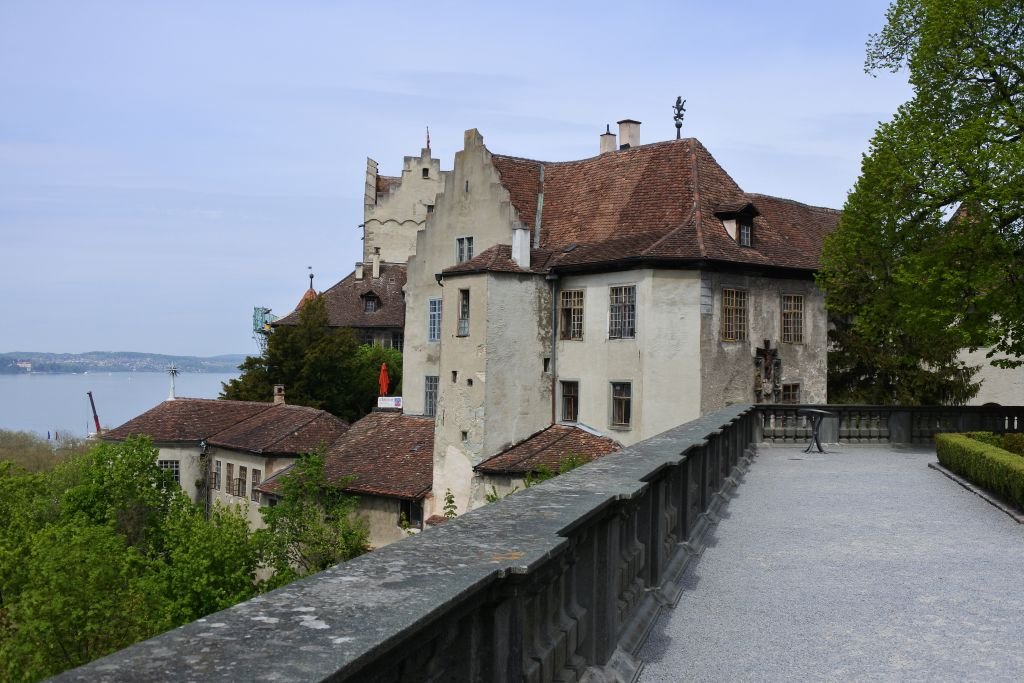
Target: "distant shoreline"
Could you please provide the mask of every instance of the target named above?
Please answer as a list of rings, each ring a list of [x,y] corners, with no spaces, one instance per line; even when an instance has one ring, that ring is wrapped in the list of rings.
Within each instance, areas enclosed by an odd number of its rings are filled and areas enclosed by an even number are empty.
[[[96,373],[164,372],[172,365],[182,373],[234,373],[238,371],[238,367],[247,357],[243,354],[227,354],[209,357],[181,356],[135,352],[109,352],[101,351],[73,354],[14,351],[0,354],[0,374],[11,375],[40,374],[73,374]]]

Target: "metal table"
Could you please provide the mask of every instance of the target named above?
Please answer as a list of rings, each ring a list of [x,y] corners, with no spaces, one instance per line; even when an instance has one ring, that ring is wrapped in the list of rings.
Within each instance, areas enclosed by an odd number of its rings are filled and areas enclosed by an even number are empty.
[[[811,421],[812,431],[811,439],[804,453],[810,453],[813,446],[817,446],[818,452],[825,453],[820,443],[819,434],[819,430],[824,417],[834,415],[831,412],[819,409],[807,408],[797,410],[797,414],[809,417]]]

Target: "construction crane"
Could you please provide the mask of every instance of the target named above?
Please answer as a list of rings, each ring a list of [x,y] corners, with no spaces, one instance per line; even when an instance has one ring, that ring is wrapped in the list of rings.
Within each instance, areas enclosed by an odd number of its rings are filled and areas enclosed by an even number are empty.
[[[252,335],[257,344],[261,355],[265,353],[267,342],[272,330],[271,324],[279,318],[271,313],[271,309],[266,307],[256,306],[253,313]]]
[[[97,437],[100,434],[101,430],[100,422],[98,417],[92,391],[87,391],[92,411],[94,421],[96,429],[96,433]]]

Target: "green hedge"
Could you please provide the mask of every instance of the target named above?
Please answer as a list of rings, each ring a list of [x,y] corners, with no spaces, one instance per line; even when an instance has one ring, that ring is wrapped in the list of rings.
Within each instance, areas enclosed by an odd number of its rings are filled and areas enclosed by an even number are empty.
[[[978,441],[992,445],[1024,457],[1024,433],[1016,433],[994,434],[991,432],[968,432],[966,435]]]
[[[936,434],[936,446],[939,462],[948,469],[967,479],[976,485],[986,489],[1019,508],[1024,509],[1024,458],[993,445],[979,441],[964,434]]]

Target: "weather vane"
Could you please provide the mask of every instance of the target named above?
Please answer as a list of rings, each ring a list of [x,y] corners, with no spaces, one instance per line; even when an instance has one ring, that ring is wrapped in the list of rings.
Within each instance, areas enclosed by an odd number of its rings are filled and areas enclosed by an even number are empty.
[[[181,373],[173,362],[167,367],[167,372],[171,380],[171,386],[168,399],[173,401],[176,397],[175,384],[175,378]]]
[[[685,114],[685,108],[686,100],[681,99],[681,96],[677,96],[675,104],[673,108],[676,131],[676,139],[680,139],[681,135],[680,132]]]

